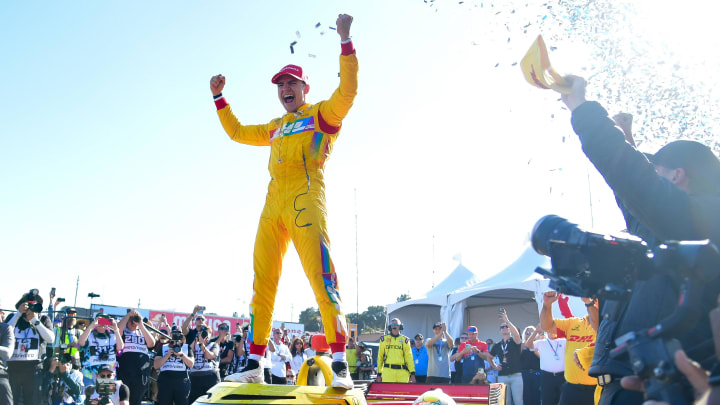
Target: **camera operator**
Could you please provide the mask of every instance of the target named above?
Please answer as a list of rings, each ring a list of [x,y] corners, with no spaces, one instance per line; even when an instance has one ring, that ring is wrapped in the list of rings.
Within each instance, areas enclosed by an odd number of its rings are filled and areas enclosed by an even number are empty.
[[[649,159],[634,148],[629,125],[619,120],[626,133],[617,127],[599,103],[585,101],[586,81],[578,76],[567,76],[573,91],[561,98],[572,112],[572,129],[579,135],[584,153],[597,168],[613,191],[624,216],[629,232],[642,238],[651,247],[670,240],[698,240],[709,239],[720,245],[720,161],[704,144],[686,140],[673,141],[663,147]],[[592,364],[588,374],[597,377],[603,388],[600,404],[633,404],[643,402],[640,394],[622,389],[619,382],[621,377],[634,374],[629,362],[611,358],[609,353],[615,346],[615,339],[629,332],[650,328],[674,310],[678,301],[678,289],[670,274],[659,271],[648,279],[636,282],[628,300],[603,300],[602,317]],[[710,335],[708,321],[704,318],[678,338],[686,350],[696,346]],[[702,314],[710,310],[720,290],[720,283],[716,277],[712,281],[704,282]],[[702,358],[709,357],[709,353],[697,353]]]
[[[218,364],[219,348],[217,342],[210,342],[210,329],[201,329],[195,340],[190,345],[190,349],[193,353],[195,359],[194,364],[190,371],[191,389],[188,402],[192,403],[199,397],[207,392],[207,390],[216,384],[220,381]]]
[[[210,340],[210,342],[214,342],[218,344],[220,349],[219,356],[219,363],[220,379],[222,380],[228,373],[228,369],[234,357],[234,344],[230,336],[229,331],[230,328],[228,324],[223,324],[218,325],[218,336]]]
[[[12,356],[15,343],[14,333],[12,328],[7,323],[0,323],[0,405],[9,405],[13,403],[12,391],[9,382],[7,368],[7,362]]]
[[[110,365],[101,365],[94,381],[95,385],[90,385],[85,388],[85,405],[102,405],[106,404],[121,405],[129,405],[130,389],[120,380],[115,380],[115,373]]]
[[[22,397],[25,404],[40,404],[40,393],[42,388],[43,374],[43,362],[46,357],[46,345],[54,341],[54,336],[49,318],[44,315],[39,320],[37,316],[42,310],[42,300],[36,288],[23,295],[16,305],[17,313],[14,313],[8,323],[14,329],[15,343],[14,353],[8,362],[9,381],[12,389],[14,401],[17,405]]]
[[[118,328],[122,333],[124,347],[122,353],[118,358],[118,370],[117,375],[130,390],[130,405],[140,405],[148,384],[149,375],[151,371],[151,365],[149,357],[149,350],[155,346],[155,340],[143,324],[141,314],[136,310],[130,310],[119,323]]]
[[[121,352],[124,347],[123,341],[120,337],[120,332],[115,319],[103,316],[99,314],[79,338],[79,345],[82,346],[87,355],[84,365],[83,371],[84,381],[85,385],[91,385],[96,378],[96,375],[100,370],[102,366],[110,367],[114,373],[116,366],[116,353]]]
[[[159,370],[158,385],[158,401],[160,405],[187,405],[191,386],[189,375],[189,370],[194,366],[193,352],[186,343],[185,337],[180,330],[172,331],[172,339],[166,343],[157,345],[155,352],[154,364],[154,368]]]
[[[81,332],[76,326],[76,310],[73,308],[68,308],[64,318],[62,321],[62,326],[58,328],[55,328],[55,339],[53,345],[55,355],[56,354],[68,354],[71,356],[74,369],[79,370],[81,366],[79,346],[83,344],[78,344]]]
[[[83,377],[81,372],[72,368],[72,357],[68,354],[63,354],[52,358],[48,371],[52,378],[50,393],[50,405],[71,404],[83,404]]]

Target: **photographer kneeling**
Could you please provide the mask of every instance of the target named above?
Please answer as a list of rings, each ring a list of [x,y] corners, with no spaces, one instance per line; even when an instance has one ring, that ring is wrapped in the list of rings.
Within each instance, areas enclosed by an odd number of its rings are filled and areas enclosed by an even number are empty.
[[[90,385],[85,388],[85,405],[102,405],[111,403],[115,405],[129,405],[130,392],[128,386],[123,384],[121,380],[116,380],[113,368],[108,365],[101,365],[95,376],[95,385]]]
[[[72,356],[69,354],[63,354],[52,358],[48,371],[52,378],[50,393],[50,405],[71,404],[83,404],[83,377],[81,372],[73,368],[72,363]]]
[[[156,353],[154,360],[154,368],[159,370],[158,385],[158,401],[160,405],[187,405],[190,391],[190,381],[188,373],[194,364],[193,353],[185,342],[185,336],[179,331],[172,331],[172,339],[167,343],[157,346]]]
[[[572,112],[572,129],[579,135],[583,151],[611,188],[623,213],[629,232],[642,238],[651,248],[670,240],[699,240],[708,239],[720,245],[720,161],[707,146],[693,141],[679,140],[668,143],[650,158],[635,149],[629,125],[618,122],[624,129],[618,128],[600,103],[585,101],[586,81],[578,76],[567,76],[572,88],[571,94],[563,95],[562,100]],[[603,300],[600,323],[590,375],[598,378],[598,384],[604,386],[599,404],[640,404],[643,400],[641,393],[623,390],[620,385],[620,378],[634,374],[628,359],[611,358],[610,351],[616,347],[614,340],[628,333],[648,329],[673,312],[678,305],[678,283],[679,271],[661,271],[656,269],[647,279],[636,281],[628,298]],[[711,335],[707,315],[720,291],[719,277],[709,277],[703,283],[702,300],[702,316],[697,323],[684,329],[677,337],[685,350],[690,352]],[[712,347],[693,354],[701,360],[712,356]]]

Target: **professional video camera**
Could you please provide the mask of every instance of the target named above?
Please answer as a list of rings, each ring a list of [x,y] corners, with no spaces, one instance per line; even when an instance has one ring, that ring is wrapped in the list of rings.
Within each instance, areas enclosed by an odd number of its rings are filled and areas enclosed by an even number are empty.
[[[664,274],[674,282],[679,292],[678,307],[651,328],[630,332],[616,339],[616,348],[611,351],[611,356],[615,358],[627,356],[635,374],[643,378],[647,398],[666,401],[673,404],[692,403],[692,390],[685,378],[674,365],[673,355],[681,346],[679,341],[673,338],[691,329],[703,315],[702,308],[703,286],[717,277],[720,267],[720,253],[717,247],[708,240],[700,241],[671,241],[650,250],[645,242],[632,238],[621,238],[584,231],[575,224],[555,215],[549,215],[540,219],[534,226],[531,237],[533,248],[539,253],[551,257],[552,267],[550,271],[540,268],[534,271],[550,279],[550,287],[565,294],[583,297],[599,297],[617,301],[627,299],[636,280],[644,280],[656,274]]]
[[[583,297],[601,297],[618,300],[624,298],[637,280],[643,280],[661,272],[670,276],[680,285],[683,278],[706,280],[713,279],[720,269],[720,254],[716,246],[708,241],[684,241],[668,242],[650,250],[645,242],[633,237],[623,238],[584,231],[577,225],[555,215],[549,215],[540,219],[533,228],[531,239],[533,248],[539,253],[551,257],[552,271],[539,268],[535,271],[550,279],[550,287],[564,294]]]
[[[206,326],[202,326],[201,329],[200,333],[200,337],[203,339],[207,338],[209,334],[208,329]]]
[[[115,394],[117,382],[113,378],[105,379],[97,378],[95,389],[97,393],[100,397],[97,403],[100,405],[110,404],[112,400],[111,401],[111,396]]]

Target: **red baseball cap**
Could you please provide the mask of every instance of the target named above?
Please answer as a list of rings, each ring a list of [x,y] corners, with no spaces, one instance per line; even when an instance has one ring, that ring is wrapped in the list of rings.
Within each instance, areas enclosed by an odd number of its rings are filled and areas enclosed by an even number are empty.
[[[302,67],[295,65],[290,64],[284,67],[277,73],[272,77],[271,81],[273,84],[277,84],[279,78],[284,75],[289,75],[308,84],[308,79],[306,74],[304,74]]]

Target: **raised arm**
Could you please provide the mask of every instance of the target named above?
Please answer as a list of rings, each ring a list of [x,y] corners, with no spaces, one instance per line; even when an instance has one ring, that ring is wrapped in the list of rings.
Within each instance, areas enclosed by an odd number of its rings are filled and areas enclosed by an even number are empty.
[[[543,330],[550,332],[552,332],[556,327],[555,323],[552,316],[552,303],[558,300],[558,295],[556,291],[546,291],[543,295],[543,306],[541,310],[540,317],[540,324]]]
[[[260,125],[242,125],[234,114],[230,106],[226,100],[222,95],[222,91],[224,88],[226,79],[222,74],[211,77],[210,85],[219,118],[223,127],[230,138],[237,142],[258,146],[266,146],[270,145],[270,132],[273,128],[270,124]]]
[[[358,64],[351,38],[350,37],[350,28],[353,20],[352,16],[345,14],[340,14],[336,22],[337,31],[340,36],[342,52],[340,58],[340,82],[339,86],[332,95],[329,100],[322,102],[320,106],[320,114],[325,122],[334,127],[339,127],[342,121],[347,114],[352,105],[357,92],[357,88],[358,84],[357,80]]]

